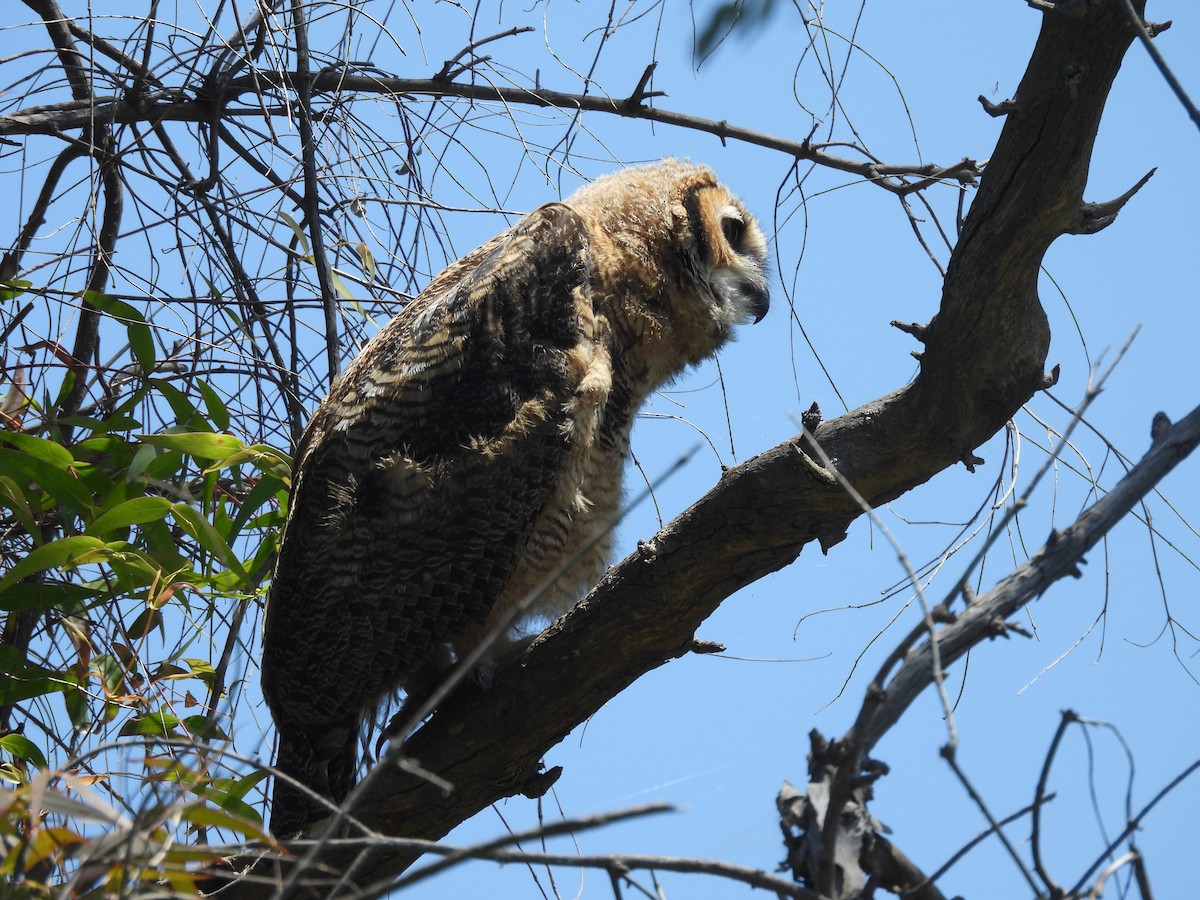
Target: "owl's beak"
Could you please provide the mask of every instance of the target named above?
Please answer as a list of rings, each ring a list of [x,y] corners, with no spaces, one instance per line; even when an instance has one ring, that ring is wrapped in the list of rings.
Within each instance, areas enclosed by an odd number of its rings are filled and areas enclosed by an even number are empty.
[[[766,315],[769,310],[770,304],[769,294],[765,287],[753,286],[748,285],[746,291],[747,308],[752,316],[754,324],[760,322]]]

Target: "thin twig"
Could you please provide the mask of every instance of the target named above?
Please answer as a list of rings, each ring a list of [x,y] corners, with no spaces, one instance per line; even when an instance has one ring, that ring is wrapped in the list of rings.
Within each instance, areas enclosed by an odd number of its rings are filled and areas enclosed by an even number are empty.
[[[615,810],[591,816],[573,818],[506,835],[491,841],[471,847],[455,848],[439,844],[432,852],[443,857],[435,862],[409,873],[397,880],[391,880],[392,887],[398,891],[418,881],[423,880],[467,859],[486,858],[492,853],[506,847],[533,840],[542,840],[561,835],[574,834],[619,822],[665,812],[675,812],[677,808],[665,803],[654,803],[630,808]]]
[[[324,316],[326,353],[329,381],[331,385],[339,373],[341,362],[337,302],[324,242],[320,213],[318,177],[316,165],[316,143],[312,126],[311,91],[312,77],[309,70],[308,32],[305,11],[306,0],[292,0],[293,27],[297,62],[297,72],[293,82],[297,100],[297,120],[300,137],[305,188],[304,203],[306,223],[320,291]]]
[[[473,54],[476,49],[485,44],[509,37],[534,31],[533,26],[520,26],[483,38],[472,41],[451,58],[444,61],[442,68],[433,76],[433,80],[446,82],[450,81],[463,71],[470,68],[475,62],[469,63],[464,66],[456,66],[459,60],[469,54]]]
[[[1156,46],[1143,18],[1138,13],[1130,0],[1120,0],[1127,17],[1144,47],[1170,87],[1182,104],[1195,125],[1200,129],[1200,111],[1192,101]]]
[[[1143,808],[1139,813],[1130,820],[1120,834],[1114,839],[1109,844],[1093,863],[1083,874],[1072,888],[1070,896],[1078,895],[1084,885],[1108,858],[1118,845],[1140,828],[1141,823],[1157,804],[1167,796],[1180,784],[1200,768],[1200,760],[1196,760],[1163,787]]]
[[[1082,513],[1070,526],[1054,532],[1046,543],[1025,562],[979,598],[939,632],[939,647],[943,666],[951,665],[978,643],[994,633],[1009,615],[1050,588],[1054,582],[1077,573],[1079,561],[1119,520],[1200,444],[1200,406],[1179,421],[1165,438],[1153,447],[1110,491]],[[860,752],[867,754],[931,681],[931,652],[926,644],[912,649],[887,686],[886,698],[854,738],[860,742]]]
[[[661,856],[642,854],[585,855],[581,854],[497,850],[475,854],[468,848],[451,848],[452,852],[464,852],[474,857],[498,861],[598,869],[620,874],[633,869],[642,869],[718,876],[740,882],[749,886],[775,892],[778,896],[796,898],[800,900],[828,900],[828,896],[799,885],[794,882],[771,875],[762,870],[710,859]],[[394,879],[386,879],[354,893],[356,898],[369,898],[381,896],[391,891],[397,883]]]
[[[1030,887],[1035,896],[1040,896],[1037,883],[1015,847],[1006,835],[1000,822],[995,819],[981,796],[958,764],[953,747],[948,745],[942,748],[941,754],[972,800],[988,822],[991,828]]]
[[[1041,820],[1040,815],[1049,775],[1058,748],[1068,726],[1079,719],[1072,710],[1067,710],[1062,713],[1059,724],[1046,755],[1035,792],[1031,829],[1031,845],[1035,871],[1052,896],[1059,896],[1061,889],[1044,868],[1041,851]]]
[[[798,427],[806,444],[817,456],[820,463],[859,506],[892,546],[912,585],[922,608],[923,627],[920,631],[927,634],[932,654],[933,678],[938,687],[949,732],[949,746],[953,747],[957,742],[952,706],[946,693],[937,645],[937,630],[932,611],[925,599],[921,583],[902,546],[868,502],[839,470],[836,465],[802,421],[793,416],[793,424]],[[857,780],[864,756],[852,753],[838,765],[836,774],[831,783],[829,801],[822,828],[820,858],[818,864],[818,889],[827,892],[833,891],[836,873],[835,856],[838,847],[837,834],[842,825],[842,811],[852,794],[851,783]],[[803,449],[798,447],[797,452],[804,453]]]
[[[937,870],[929,876],[929,881],[934,884],[944,875],[960,860],[979,844],[995,833],[996,828],[990,826],[978,834],[957,851]],[[1002,827],[1011,824],[1032,811],[1036,808],[1036,804],[1032,804],[1000,820],[997,824]],[[1056,793],[1051,793],[1042,798],[1041,804],[1048,803],[1055,799]]]

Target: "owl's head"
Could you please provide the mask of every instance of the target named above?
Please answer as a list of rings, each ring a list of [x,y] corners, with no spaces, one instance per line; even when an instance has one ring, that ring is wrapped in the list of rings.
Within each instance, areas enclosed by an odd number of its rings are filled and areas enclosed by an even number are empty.
[[[684,367],[707,358],[732,336],[735,325],[760,321],[770,307],[766,276],[767,244],[762,231],[742,202],[706,167],[669,159],[658,164],[628,169],[602,177],[564,201],[589,223],[594,294],[619,332],[627,335],[633,352],[640,350],[662,381],[674,376]]]

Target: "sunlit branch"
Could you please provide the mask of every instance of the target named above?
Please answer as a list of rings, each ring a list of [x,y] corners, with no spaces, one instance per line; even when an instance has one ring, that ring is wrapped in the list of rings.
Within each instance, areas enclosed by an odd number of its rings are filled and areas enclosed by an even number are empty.
[[[890,165],[838,156],[807,140],[790,140],[732,124],[646,105],[642,100],[647,94],[635,92],[629,99],[554,91],[546,89],[494,86],[476,83],[459,83],[436,79],[405,79],[325,70],[311,77],[311,91],[447,98],[521,106],[597,112],[659,123],[711,134],[722,141],[732,140],[773,150],[862,178],[897,194],[907,194],[943,180],[959,184],[974,183],[981,171],[980,164],[968,158],[949,166],[933,164]],[[146,120],[205,122],[211,117],[213,100],[184,100],[168,93],[136,105],[117,97],[97,98],[94,111],[67,104],[43,106],[0,117],[0,135],[51,134],[79,127],[92,117],[115,124]],[[266,87],[295,92],[302,80],[301,73],[261,71],[224,82],[221,102],[228,104],[244,93],[259,93]],[[262,105],[251,108],[224,108],[222,116],[287,115],[286,107]],[[920,179],[915,183],[903,181],[908,177]]]

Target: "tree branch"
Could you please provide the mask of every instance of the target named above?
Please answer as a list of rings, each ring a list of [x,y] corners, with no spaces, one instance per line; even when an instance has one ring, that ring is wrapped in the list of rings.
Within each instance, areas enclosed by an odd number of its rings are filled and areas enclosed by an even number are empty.
[[[570,93],[537,88],[504,87],[477,83],[460,83],[438,78],[420,79],[393,78],[328,69],[309,77],[312,92],[340,92],[456,99],[512,105],[606,113],[680,127],[773,150],[829,168],[856,175],[901,196],[939,180],[973,184],[981,171],[980,165],[969,158],[948,167],[936,164],[886,165],[870,159],[856,160],[830,153],[819,144],[785,139],[727,123],[646,105],[640,101],[661,92],[644,93],[641,84],[628,99]],[[302,73],[263,70],[223,82],[220,97],[183,101],[176,92],[166,91],[135,104],[118,97],[97,98],[93,109],[70,103],[36,107],[0,117],[0,135],[51,134],[84,126],[92,118],[114,124],[148,121],[209,122],[214,103],[231,104],[244,92],[258,96],[267,88],[296,92],[304,78]],[[269,107],[264,104],[246,108],[224,106],[222,116],[287,115],[286,107]],[[903,180],[906,175],[922,179],[916,186]]]
[[[330,265],[325,249],[318,191],[319,179],[316,164],[316,145],[312,123],[312,76],[309,71],[308,29],[305,11],[305,0],[292,0],[292,13],[298,73],[295,82],[297,101],[297,121],[301,142],[301,154],[305,189],[303,206],[313,259],[319,286],[324,317],[328,376],[331,385],[340,371],[341,358],[337,309],[337,299],[331,279]]]
[[[938,632],[938,642],[944,666],[952,664],[977,644],[995,635],[995,625],[1046,591],[1061,578],[1078,575],[1078,566],[1090,549],[1200,443],[1200,406],[1174,426],[1115,487],[1076,519],[1070,526],[1052,533],[1045,544],[1024,563],[985,594],[979,596],[955,621]],[[912,650],[885,689],[886,697],[873,715],[852,737],[867,754],[929,683],[930,649],[927,641]]]
[[[80,126],[84,133],[82,144],[86,152],[96,159],[100,172],[104,205],[94,256],[85,287],[85,292],[102,293],[107,285],[123,210],[123,189],[119,173],[111,156],[112,133],[109,125],[90,116]],[[95,104],[91,81],[75,46],[68,20],[55,0],[25,0],[26,5],[42,18],[58,54],[60,62],[70,84],[75,103],[85,112]],[[98,347],[100,311],[93,306],[84,294],[72,354],[79,366],[74,369],[74,379],[59,404],[60,415],[73,416],[82,405],[88,386],[85,375]],[[65,439],[69,440],[69,428],[64,430]]]

